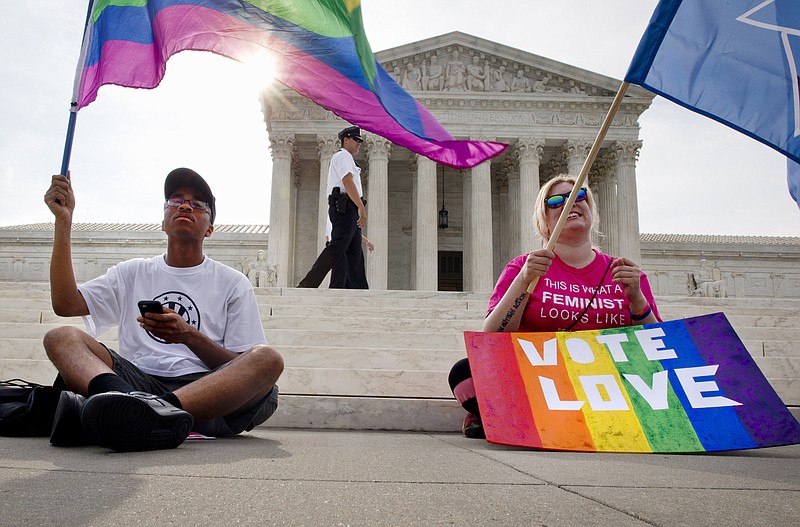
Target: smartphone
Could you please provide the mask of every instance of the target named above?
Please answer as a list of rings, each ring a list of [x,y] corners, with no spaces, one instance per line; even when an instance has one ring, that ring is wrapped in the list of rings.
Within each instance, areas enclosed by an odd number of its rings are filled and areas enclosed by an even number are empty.
[[[162,305],[159,301],[153,300],[142,300],[138,302],[138,307],[143,317],[147,312],[162,314],[164,313]]]

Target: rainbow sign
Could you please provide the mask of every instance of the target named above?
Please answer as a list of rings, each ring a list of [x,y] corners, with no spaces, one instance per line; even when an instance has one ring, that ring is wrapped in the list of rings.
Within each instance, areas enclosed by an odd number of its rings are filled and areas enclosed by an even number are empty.
[[[487,439],[491,442],[539,449],[577,451],[656,453],[704,452],[756,448],[800,443],[800,426],[762,374],[723,313],[650,325],[578,332],[506,333],[465,332],[466,345]]]

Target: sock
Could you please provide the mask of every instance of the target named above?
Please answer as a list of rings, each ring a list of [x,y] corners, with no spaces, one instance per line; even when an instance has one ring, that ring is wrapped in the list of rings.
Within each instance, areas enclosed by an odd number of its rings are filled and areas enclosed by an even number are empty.
[[[136,390],[126,381],[114,373],[102,373],[90,380],[88,387],[88,396],[92,396],[100,393],[104,393],[114,391],[128,393]]]
[[[181,402],[178,398],[173,392],[170,392],[159,396],[160,398],[174,406],[179,409],[183,409]]]
[[[450,387],[459,403],[469,412],[478,417],[480,416],[478,404],[471,372],[468,359],[464,358],[457,362],[452,368],[449,375],[448,380]]]

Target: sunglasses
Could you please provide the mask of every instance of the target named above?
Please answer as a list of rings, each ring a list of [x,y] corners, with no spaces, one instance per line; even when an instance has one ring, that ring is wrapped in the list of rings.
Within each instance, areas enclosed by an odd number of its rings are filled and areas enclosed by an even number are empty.
[[[191,208],[200,210],[209,211],[210,207],[208,203],[203,201],[196,200],[192,200],[180,198],[168,198],[165,203],[165,208],[170,207],[181,207],[184,203],[188,203]]]
[[[570,194],[570,192],[562,194],[556,194],[549,197],[545,199],[545,204],[548,208],[552,209],[556,209],[562,207]],[[575,202],[586,201],[588,193],[586,188],[580,188],[576,196]]]

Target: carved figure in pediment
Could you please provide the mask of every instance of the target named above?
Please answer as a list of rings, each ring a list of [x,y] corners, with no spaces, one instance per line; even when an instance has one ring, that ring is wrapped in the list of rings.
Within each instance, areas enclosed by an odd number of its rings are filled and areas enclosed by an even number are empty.
[[[426,81],[424,84],[427,90],[432,91],[442,91],[444,87],[444,69],[442,65],[439,61],[437,55],[432,55],[430,59],[430,63],[425,70]]]
[[[529,79],[524,76],[523,70],[519,69],[511,83],[511,91],[516,92],[528,93],[532,91],[532,86]]]
[[[505,66],[501,66],[497,70],[492,71],[492,91],[497,92],[506,92],[510,91],[510,87],[506,78]]]
[[[399,66],[395,66],[392,73],[390,73],[390,76],[399,84],[401,84],[403,76],[403,74],[400,67]]]
[[[575,94],[585,94],[586,92],[580,89],[576,84],[574,80],[570,80],[569,83],[570,85],[569,92]]]
[[[691,296],[697,296],[715,298],[727,298],[726,284],[720,269],[716,266],[716,261],[713,265],[707,260],[703,258],[700,262],[700,270],[696,272],[691,272],[687,273],[687,288]]]
[[[535,92],[543,92],[550,91],[548,84],[551,78],[549,74],[547,74],[541,79],[533,83],[532,90]]]
[[[451,91],[464,90],[466,85],[465,81],[466,65],[459,57],[459,51],[454,51],[451,59],[447,64],[445,70],[446,84],[445,91]]]
[[[422,90],[422,77],[420,69],[410,62],[406,64],[406,70],[403,74],[401,86],[407,90]]]
[[[484,91],[485,85],[485,81],[484,68],[478,64],[480,59],[478,55],[473,55],[471,63],[467,67],[467,74],[466,87],[468,91]]]

